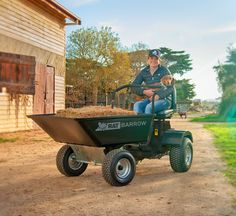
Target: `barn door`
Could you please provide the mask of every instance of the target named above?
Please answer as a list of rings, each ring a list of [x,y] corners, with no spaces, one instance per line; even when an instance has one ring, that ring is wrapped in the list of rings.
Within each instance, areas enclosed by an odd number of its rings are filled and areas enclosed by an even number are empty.
[[[55,82],[54,69],[53,67],[49,67],[45,65],[37,63],[36,65],[35,82],[35,87],[34,104],[34,108],[33,110],[34,114],[38,114],[53,113],[54,111],[54,106],[55,102],[54,96]]]

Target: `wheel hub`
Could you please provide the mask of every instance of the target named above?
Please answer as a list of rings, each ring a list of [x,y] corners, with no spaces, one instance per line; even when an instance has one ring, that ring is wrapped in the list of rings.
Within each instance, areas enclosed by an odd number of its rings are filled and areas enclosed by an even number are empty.
[[[119,177],[117,178],[123,179],[125,178],[130,174],[131,170],[131,164],[129,160],[125,158],[121,159],[120,159],[117,164],[116,167],[116,175]]]
[[[185,149],[185,156],[186,154],[185,158],[185,162],[187,166],[190,166],[192,158],[192,153],[191,149],[189,145],[187,145]]]
[[[69,167],[73,170],[77,170],[80,169],[83,164],[84,163],[77,160],[76,159],[75,153],[71,153],[68,159],[68,163]]]

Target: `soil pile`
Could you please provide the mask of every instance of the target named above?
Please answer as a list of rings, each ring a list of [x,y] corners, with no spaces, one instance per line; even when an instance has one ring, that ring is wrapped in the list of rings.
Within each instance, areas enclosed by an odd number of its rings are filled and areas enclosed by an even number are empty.
[[[86,118],[95,117],[108,116],[127,115],[135,115],[137,114],[133,111],[123,109],[119,108],[113,108],[113,109],[109,106],[87,106],[89,107],[75,108],[69,108],[62,110],[58,110],[56,114],[57,116],[71,118]]]

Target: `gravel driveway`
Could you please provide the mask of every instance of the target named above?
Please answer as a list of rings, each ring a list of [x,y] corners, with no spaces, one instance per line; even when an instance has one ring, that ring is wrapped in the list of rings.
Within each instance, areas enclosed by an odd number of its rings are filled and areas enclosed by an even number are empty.
[[[0,216],[48,215],[63,216],[68,215],[85,216],[98,216],[102,215],[113,216],[117,215],[124,216],[128,215],[143,216],[147,215],[170,216],[236,216],[236,190],[223,175],[224,166],[215,148],[212,144],[213,138],[209,132],[202,128],[202,124],[198,123],[193,123],[180,119],[172,119],[172,127],[179,129],[189,130],[193,133],[194,141],[194,157],[191,169],[186,173],[174,173],[171,169],[168,156],[154,160],[144,160],[138,164],[135,177],[129,185],[124,187],[113,187],[107,184],[103,179],[100,166],[94,166],[90,165],[84,174],[79,177],[65,177],[58,172],[55,164],[55,160],[57,152],[61,146],[61,144],[56,143],[46,134],[40,130],[5,134],[0,134],[0,136],[7,137],[18,137],[17,142],[9,142],[0,144]]]

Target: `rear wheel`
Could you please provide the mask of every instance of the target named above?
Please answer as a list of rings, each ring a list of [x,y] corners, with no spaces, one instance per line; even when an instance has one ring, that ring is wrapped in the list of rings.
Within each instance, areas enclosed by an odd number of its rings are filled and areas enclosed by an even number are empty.
[[[136,162],[134,158],[131,153],[126,150],[119,149],[115,149],[106,154],[106,155],[103,162],[102,168],[102,172],[103,176],[107,183],[114,186],[124,186],[130,183],[134,177],[136,169]]]
[[[78,176],[82,174],[86,169],[88,165],[89,164],[76,160],[76,156],[72,148],[68,145],[63,145],[59,151],[58,151],[56,159],[56,162],[58,170],[64,175],[67,176]]]
[[[175,172],[185,172],[189,170],[191,166],[193,157],[193,152],[192,143],[190,139],[186,137],[184,137],[183,142],[180,146],[175,146],[171,147],[170,152],[170,164],[172,168]]]

